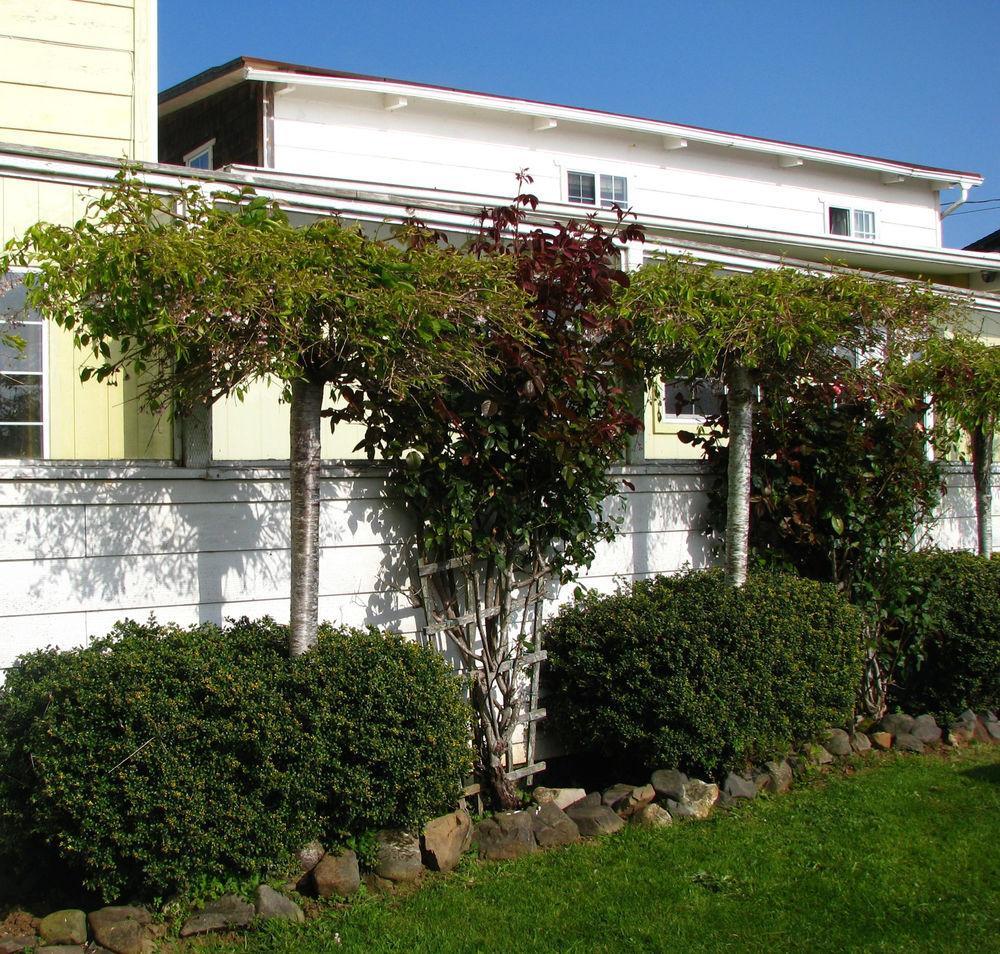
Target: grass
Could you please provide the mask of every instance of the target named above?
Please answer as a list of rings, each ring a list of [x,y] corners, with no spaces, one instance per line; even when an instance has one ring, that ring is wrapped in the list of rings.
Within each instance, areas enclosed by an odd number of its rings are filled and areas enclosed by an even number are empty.
[[[348,906],[332,908],[302,927],[268,926],[235,940],[204,943],[198,951],[315,954],[319,952],[562,952],[653,951],[716,952],[731,948],[751,951],[1000,952],[1000,750],[979,748],[932,757],[884,756],[832,774],[778,798],[763,799],[705,821],[652,831],[629,826],[621,835],[504,863],[482,864],[469,860],[449,876],[431,876],[420,890],[402,898],[360,897]]]

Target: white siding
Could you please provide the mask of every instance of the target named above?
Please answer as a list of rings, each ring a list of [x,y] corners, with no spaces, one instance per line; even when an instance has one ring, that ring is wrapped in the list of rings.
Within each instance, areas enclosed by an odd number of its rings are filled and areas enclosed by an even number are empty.
[[[233,472],[206,479],[180,469],[139,469],[131,475],[104,480],[99,468],[84,476],[55,473],[29,480],[0,479],[0,570],[6,582],[0,597],[0,670],[21,653],[47,645],[74,646],[104,634],[117,619],[156,617],[184,623],[242,615],[288,618],[288,483],[280,471]],[[322,482],[320,611],[322,618],[339,623],[370,623],[413,633],[421,623],[407,596],[406,538],[398,511],[385,500],[385,482],[373,470],[356,476],[330,477]],[[607,591],[618,581],[708,563],[707,542],[697,529],[705,507],[705,478],[699,468],[649,466],[630,470],[622,535],[604,548],[580,582]]]
[[[534,132],[530,117],[431,105],[416,99],[403,109],[388,112],[376,94],[336,92],[305,87],[277,96],[275,103],[275,167],[282,172],[508,196],[514,193],[516,172],[526,167],[536,179],[530,189],[545,201],[566,201],[566,174],[569,170],[627,176],[630,205],[641,215],[659,215],[738,226],[810,234],[826,234],[828,205],[867,209],[875,212],[878,242],[929,248],[940,244],[937,194],[926,181],[885,185],[876,173],[806,163],[794,168],[779,168],[776,157],[693,143],[686,149],[666,151],[658,137],[560,122],[558,128]]]

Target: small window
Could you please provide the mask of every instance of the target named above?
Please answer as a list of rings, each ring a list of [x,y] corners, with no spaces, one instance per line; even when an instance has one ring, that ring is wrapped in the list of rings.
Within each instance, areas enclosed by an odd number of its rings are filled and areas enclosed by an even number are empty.
[[[606,208],[616,205],[626,209],[628,203],[627,190],[627,179],[624,177],[601,174],[600,178],[601,190],[601,205]]]
[[[41,458],[44,452],[43,380],[44,376],[44,328],[42,319],[21,312],[24,305],[24,288],[18,276],[0,277],[0,458]],[[17,338],[24,345],[23,350],[13,345],[10,338]]]
[[[677,417],[702,419],[720,414],[724,390],[718,381],[707,379],[699,379],[694,381],[679,380],[665,381],[663,387],[663,413],[666,420]]]
[[[568,201],[572,203],[594,205],[596,201],[596,175],[570,171],[568,175]]]
[[[214,149],[215,139],[213,139],[184,156],[184,163],[187,167],[205,170],[210,170],[214,169]]]
[[[861,240],[873,241],[876,237],[874,212],[869,210],[851,209],[831,206],[828,211],[829,217],[829,234],[851,237]]]

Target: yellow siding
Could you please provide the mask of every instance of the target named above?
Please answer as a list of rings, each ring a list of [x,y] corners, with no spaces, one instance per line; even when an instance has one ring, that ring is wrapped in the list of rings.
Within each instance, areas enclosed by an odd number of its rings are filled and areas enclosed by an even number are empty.
[[[148,160],[156,160],[155,96],[156,42],[156,0],[0,0],[0,141]]]
[[[651,460],[685,460],[702,459],[703,455],[701,448],[684,443],[676,436],[680,430],[695,430],[691,422],[679,423],[674,422],[660,411],[660,401],[651,398],[646,402],[645,421],[645,457]]]
[[[288,406],[279,401],[280,389],[277,385],[269,385],[261,383],[251,387],[242,403],[234,400],[217,402],[213,410],[213,457],[217,460],[287,460],[289,456],[289,421]],[[365,452],[352,450],[363,435],[363,428],[356,425],[339,425],[334,433],[330,432],[328,423],[324,423],[321,448],[323,457],[328,460],[351,459],[365,459]],[[332,401],[328,397],[324,406],[330,406]]]

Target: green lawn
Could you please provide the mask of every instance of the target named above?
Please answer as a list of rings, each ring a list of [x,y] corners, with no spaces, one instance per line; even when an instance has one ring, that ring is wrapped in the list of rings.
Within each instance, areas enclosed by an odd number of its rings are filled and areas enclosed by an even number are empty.
[[[856,774],[837,773],[778,798],[762,799],[737,811],[655,832],[630,827],[618,836],[506,863],[485,865],[470,861],[452,875],[429,877],[422,890],[402,899],[363,898],[297,928],[262,929],[232,943],[205,945],[205,950],[302,953],[335,951],[394,952],[747,951],[807,951],[1000,952],[1000,751],[995,747],[936,757],[883,757],[864,764]]]

